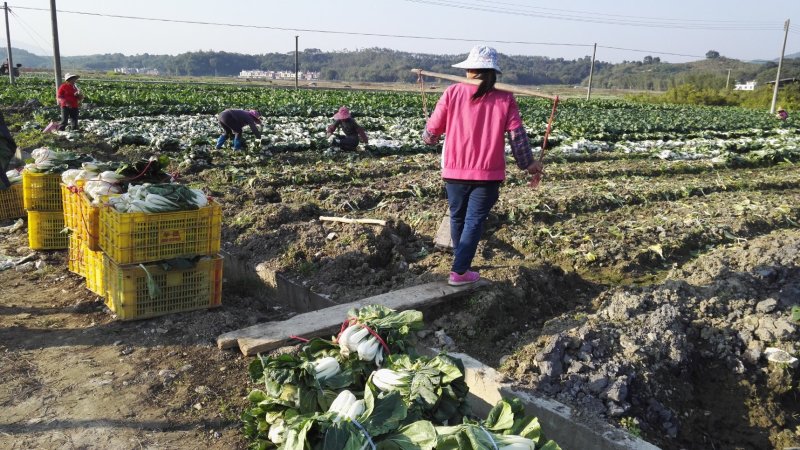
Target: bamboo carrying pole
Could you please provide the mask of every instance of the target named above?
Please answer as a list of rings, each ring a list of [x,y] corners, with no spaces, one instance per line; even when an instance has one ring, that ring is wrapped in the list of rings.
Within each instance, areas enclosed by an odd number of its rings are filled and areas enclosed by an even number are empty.
[[[321,221],[330,221],[346,223],[350,223],[367,224],[385,226],[386,222],[385,220],[375,219],[357,219],[342,217],[332,217],[320,216],[319,219]]]
[[[556,96],[552,96],[540,93],[540,92],[525,88],[504,83],[495,83],[495,89],[506,91],[517,94],[533,96],[555,100]],[[411,69],[411,71],[419,75],[427,76],[444,79],[457,82],[461,82],[476,85],[480,84],[482,80],[476,79],[471,79],[464,77],[427,71],[420,69]]]

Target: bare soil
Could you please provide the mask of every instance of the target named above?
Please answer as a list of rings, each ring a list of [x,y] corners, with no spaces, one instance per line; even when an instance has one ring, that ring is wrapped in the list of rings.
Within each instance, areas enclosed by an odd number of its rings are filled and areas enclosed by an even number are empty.
[[[432,240],[446,207],[435,154],[375,155],[364,152],[321,155],[317,152],[285,152],[249,160],[241,155],[212,152],[209,164],[185,173],[185,181],[205,186],[224,206],[223,254],[226,258],[222,308],[121,323],[83,285],[82,279],[66,271],[65,252],[37,252],[48,267],[27,273],[0,271],[0,353],[2,374],[0,444],[5,448],[245,448],[237,420],[251,386],[246,375],[247,358],[215,347],[215,339],[221,333],[268,320],[279,320],[295,313],[258,275],[277,271],[335,302],[346,302],[445,277],[449,270],[451,255],[434,247]],[[619,159],[599,162],[554,162],[548,165],[548,176],[539,191],[531,191],[513,170],[489,219],[474,265],[493,285],[457,303],[429,311],[421,338],[428,344],[469,353],[505,372],[510,379],[533,389],[542,382],[536,359],[550,337],[602,321],[598,315],[615,292],[624,292],[632,302],[644,295],[635,289],[660,289],[669,275],[684,281],[704,267],[732,265],[712,257],[699,267],[691,264],[716,250],[750,255],[740,244],[775,240],[797,228],[800,188],[794,167],[778,166],[744,171],[691,163]],[[797,442],[794,391],[799,381],[795,372],[772,376],[763,360],[738,374],[714,359],[690,361],[670,369],[686,375],[680,378],[654,370],[657,379],[674,385],[675,403],[654,394],[651,384],[628,383],[631,396],[623,416],[587,408],[587,412],[619,425],[624,417],[639,419],[644,437],[666,448],[765,448]],[[650,424],[647,408],[631,399],[654,395],[671,415],[676,432]],[[19,257],[28,254],[24,230],[2,238],[0,255]],[[386,226],[320,222],[322,215],[386,219]],[[541,392],[569,402],[571,398],[558,396],[569,380],[555,377],[546,383],[560,388]],[[675,299],[700,308],[693,291],[674,290]],[[789,282],[797,282],[796,262],[783,261]],[[112,157],[139,155],[144,149],[123,146]],[[763,298],[748,291],[735,291],[749,303]],[[797,332],[781,343],[789,347]]]

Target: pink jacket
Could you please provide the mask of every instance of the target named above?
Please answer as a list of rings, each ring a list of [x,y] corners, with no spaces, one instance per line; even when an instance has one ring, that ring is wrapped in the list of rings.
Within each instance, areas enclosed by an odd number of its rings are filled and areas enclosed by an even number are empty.
[[[504,91],[492,90],[475,102],[470,97],[478,90],[476,85],[460,83],[451,86],[444,92],[426,126],[426,130],[433,135],[446,134],[442,157],[442,177],[446,179],[492,181],[501,181],[505,179],[505,155],[504,151],[505,133],[523,127],[518,106],[512,94]]]

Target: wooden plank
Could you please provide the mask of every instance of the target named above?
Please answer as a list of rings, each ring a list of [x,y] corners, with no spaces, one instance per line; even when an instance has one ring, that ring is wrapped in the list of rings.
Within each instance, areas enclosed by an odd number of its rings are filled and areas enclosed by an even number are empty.
[[[382,294],[357,301],[338,305],[298,315],[284,321],[263,323],[223,334],[218,337],[217,344],[220,349],[232,348],[238,345],[244,355],[251,355],[276,349],[289,343],[292,335],[308,338],[330,335],[338,330],[350,309],[372,304],[379,304],[396,310],[417,309],[424,306],[429,306],[489,284],[488,280],[480,280],[479,282],[458,287],[450,286],[444,281],[424,284]]]

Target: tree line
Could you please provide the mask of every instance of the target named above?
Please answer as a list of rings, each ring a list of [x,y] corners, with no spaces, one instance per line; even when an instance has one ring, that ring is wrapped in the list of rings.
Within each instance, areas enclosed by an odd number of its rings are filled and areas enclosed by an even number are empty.
[[[664,62],[657,56],[647,55],[640,60],[612,63],[597,61],[595,65],[594,85],[601,88],[665,91],[687,82],[702,88],[722,89],[727,82],[755,80],[762,84],[775,78],[775,62],[749,63],[723,57],[714,51],[709,51],[704,60],[676,64]],[[119,67],[156,68],[161,74],[175,76],[238,76],[241,70],[260,70],[293,71],[295,67],[295,52],[254,55],[226,52],[198,51],[172,55],[125,55],[120,53],[62,57],[62,64],[66,69],[108,72]],[[404,52],[382,48],[369,48],[355,51],[324,52],[318,49],[305,49],[299,53],[300,71],[320,72],[322,80],[378,82],[412,82],[416,79],[409,69],[416,68],[439,72],[461,74],[461,70],[453,69],[451,65],[464,59],[467,55],[440,55]],[[591,57],[572,59],[500,54],[499,64],[503,69],[502,82],[523,85],[586,85],[591,65]],[[14,49],[14,61],[26,67],[41,68],[52,68],[52,58],[35,55],[20,49]],[[785,62],[783,77],[800,77],[800,59],[790,59]],[[728,69],[732,74],[728,80]]]

